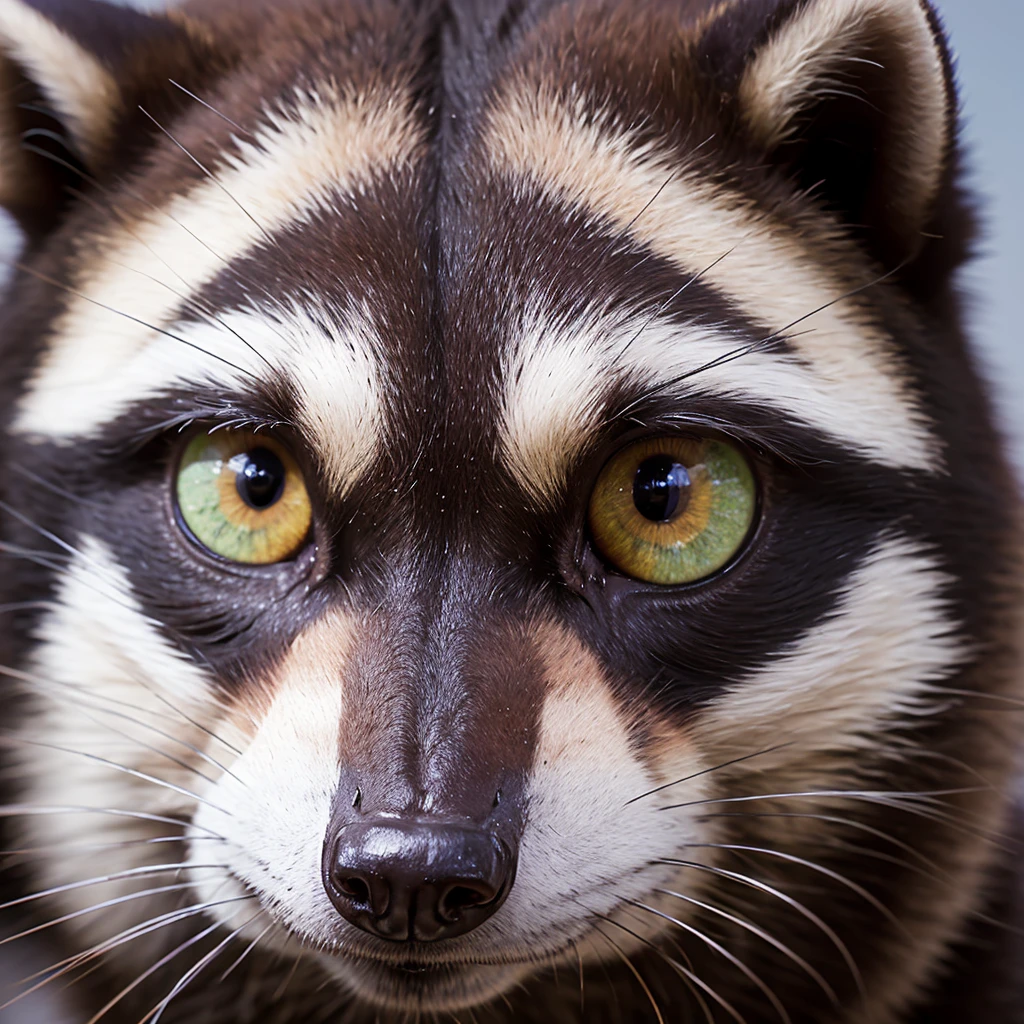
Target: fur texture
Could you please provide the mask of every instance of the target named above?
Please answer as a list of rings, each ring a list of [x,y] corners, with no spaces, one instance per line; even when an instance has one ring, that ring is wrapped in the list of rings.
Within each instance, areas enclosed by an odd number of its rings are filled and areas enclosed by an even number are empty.
[[[501,0],[204,0],[155,18],[89,0],[0,0],[0,197],[28,238],[0,336],[0,658],[5,709],[5,931],[67,970],[81,1021],[221,1024],[422,1020],[876,1024],[1022,1020],[1014,804],[1022,686],[1018,498],[962,329],[954,274],[972,244],[970,207],[959,191],[955,92],[942,28],[924,0]],[[697,434],[739,445],[757,478],[756,526],[727,568],[691,585],[654,586],[615,569],[594,545],[587,504],[603,466],[636,439]],[[337,838],[369,821],[483,830],[515,864],[498,907],[464,934],[394,942],[352,922],[331,885]],[[176,507],[175,478],[189,442],[228,429],[271,434],[293,454],[314,508],[308,541],[276,565],[233,564],[202,549]]]

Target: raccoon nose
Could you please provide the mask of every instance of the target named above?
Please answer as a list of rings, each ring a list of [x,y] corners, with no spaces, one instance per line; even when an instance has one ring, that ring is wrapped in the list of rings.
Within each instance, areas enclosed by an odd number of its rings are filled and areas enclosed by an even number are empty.
[[[336,909],[351,923],[374,936],[394,941],[433,941],[457,937],[483,924],[504,901],[514,877],[515,859],[505,844],[485,830],[463,824],[412,822],[376,819],[342,825],[334,843],[325,847],[324,886]]]

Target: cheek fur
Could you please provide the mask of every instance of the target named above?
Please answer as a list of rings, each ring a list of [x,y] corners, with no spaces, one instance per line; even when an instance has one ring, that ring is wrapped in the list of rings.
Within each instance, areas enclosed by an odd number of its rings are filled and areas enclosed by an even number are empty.
[[[129,927],[180,906],[182,893],[175,889],[144,900],[128,900],[92,913],[90,908],[141,891],[180,883],[184,852],[178,839],[201,799],[200,792],[232,755],[226,742],[210,739],[218,727],[218,711],[209,681],[196,665],[176,652],[136,604],[123,569],[103,543],[83,536],[54,595],[53,608],[39,625],[35,655],[17,684],[28,694],[33,713],[24,717],[13,747],[25,785],[21,802],[37,810],[21,819],[18,836],[24,846],[40,849],[33,863],[40,888],[61,887],[53,903],[63,913],[76,915],[69,924],[89,944],[104,941]],[[198,877],[218,876],[223,852],[211,833],[204,832],[192,851]],[[166,935],[143,935],[125,955],[141,962],[161,947]],[[79,884],[112,875],[118,877],[101,884]]]
[[[208,802],[197,808],[195,827],[213,830],[226,838],[231,877],[259,896],[264,905],[273,906],[278,918],[307,940],[324,942],[333,939],[338,915],[327,898],[321,880],[321,852],[329,824],[342,761],[339,739],[345,714],[345,667],[356,630],[352,619],[335,612],[317,623],[295,641],[272,676],[254,685],[230,714],[249,735],[241,754],[208,793]],[[197,861],[202,856],[194,849],[190,859]]]

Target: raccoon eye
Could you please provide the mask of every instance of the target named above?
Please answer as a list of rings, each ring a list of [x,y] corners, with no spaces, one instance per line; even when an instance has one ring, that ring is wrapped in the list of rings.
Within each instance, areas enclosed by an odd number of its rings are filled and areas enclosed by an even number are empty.
[[[734,446],[721,440],[670,437],[639,441],[617,454],[603,467],[589,503],[589,526],[595,546],[609,563],[624,574],[652,584],[676,585],[700,581],[726,566],[740,550],[753,525],[757,502],[757,486],[747,458]]]
[[[177,506],[184,524],[195,540],[215,554],[238,563],[264,565],[279,562],[296,553],[308,534],[312,517],[310,502],[303,477],[293,457],[277,441],[262,433],[226,429],[197,435],[186,448],[179,465],[176,483]]]

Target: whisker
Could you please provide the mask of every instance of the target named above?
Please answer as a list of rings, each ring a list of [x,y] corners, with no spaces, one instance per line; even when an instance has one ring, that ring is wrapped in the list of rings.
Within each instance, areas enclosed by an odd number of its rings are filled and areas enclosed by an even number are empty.
[[[835,991],[815,968],[797,953],[770,933],[755,924],[714,905],[672,890],[658,889],[659,893],[676,898],[720,917],[751,933],[783,954],[808,974],[822,990],[833,1005],[839,1007],[839,1001]]]
[[[1024,710],[1024,700],[1001,694],[985,693],[969,690],[952,688],[939,684],[933,684],[932,688],[944,694],[972,699],[988,700],[1009,705],[1014,708]]]
[[[232,818],[232,813],[192,791],[170,782],[91,753],[13,734],[0,734],[0,744],[18,744],[52,750],[74,756],[80,756],[92,762],[138,779],[172,791],[213,809]]]
[[[589,911],[596,917],[618,928],[657,951],[665,961],[684,978],[700,989],[723,1009],[739,1024],[747,1024],[744,1017],[715,990],[696,974],[643,938],[631,929],[609,916],[593,911]]]
[[[664,912],[636,900],[626,900],[628,904],[650,913],[682,929],[704,943],[711,949],[727,960],[761,991],[784,1024],[793,1024],[790,1016],[776,994],[750,967],[719,943],[695,927]]]
[[[218,906],[255,898],[251,894],[192,906],[176,910],[127,929],[110,939],[97,944],[89,949],[66,958],[23,979],[22,984],[47,975],[34,985],[20,993],[0,1006],[0,1011],[5,1010],[19,1001],[105,953],[137,938],[198,915]]]
[[[708,819],[749,818],[770,818],[819,820],[823,822],[840,825],[860,831],[890,843],[909,855],[914,856],[939,876],[944,874],[952,885],[955,880],[952,875],[943,871],[935,862],[910,845],[887,833],[863,822],[834,815],[793,812],[722,812],[701,816]]]
[[[99,507],[99,503],[76,494],[67,489],[63,488],[19,463],[15,462],[6,463],[7,468],[15,472],[60,498],[70,501],[76,504],[91,507]]]
[[[597,933],[601,935],[612,947],[640,985],[654,1011],[658,1024],[665,1024],[663,1016],[657,1002],[646,981],[627,955],[617,943],[600,928],[596,928]]]
[[[579,1007],[581,1020],[584,1018],[585,1010],[585,994],[584,967],[582,955],[577,942],[573,941],[572,944],[577,960],[580,997]]]
[[[289,972],[272,996],[272,1001],[277,1002],[283,997],[284,993],[295,977],[299,963],[298,959],[295,959]]]
[[[209,181],[218,187],[223,193],[258,230],[268,244],[276,245],[275,240],[259,221],[252,215],[226,187],[223,182],[162,125],[158,120],[143,107],[139,104],[138,108],[144,116],[148,118],[195,166],[199,168]]]
[[[623,806],[628,806],[641,800],[676,786],[734,765],[748,761],[785,748],[792,745],[788,743],[773,746],[754,753],[735,758],[717,765],[691,774],[687,776],[651,789],[627,801]]]
[[[622,348],[617,355],[617,360],[621,360],[625,356],[629,349],[642,335],[663,313],[674,301],[694,284],[704,277],[735,250],[731,248],[717,258],[700,271],[690,276],[680,287],[675,290],[660,304],[654,310]]]
[[[719,367],[792,337],[791,330],[802,323],[837,304],[864,292],[874,287],[900,272],[908,264],[906,259],[897,266],[865,284],[849,290],[798,318],[781,328],[758,340],[738,347],[700,366],[654,385],[622,410],[613,418],[621,418],[657,394],[670,389],[697,375]]]
[[[207,350],[201,346],[173,332],[149,323],[137,317],[97,300],[62,282],[18,261],[15,265],[18,270],[49,284],[111,313],[142,326],[156,333],[169,338],[231,368],[254,382],[259,382],[258,376],[228,359]]]
[[[135,900],[156,895],[187,890],[193,888],[193,883],[187,882],[152,888],[114,898],[77,911],[72,912],[22,931],[16,934],[0,939],[0,947],[27,937],[50,928],[90,914]]]
[[[239,131],[249,136],[253,139],[258,138],[250,131],[242,127],[236,122],[206,101],[173,79],[168,79],[170,84],[182,92]]]
[[[819,873],[845,887],[859,896],[880,913],[897,929],[903,932],[907,937],[912,938],[911,934],[895,914],[870,892],[845,876],[829,868],[793,854],[773,849],[737,844],[687,843],[689,847],[695,849],[720,849],[729,851],[759,854],[798,865]]]
[[[199,245],[205,249],[227,268],[231,263],[166,209],[132,189],[127,182],[121,180],[118,185],[129,196],[155,213],[167,219],[187,234]],[[77,174],[92,187],[106,197],[108,210],[120,219],[124,227],[129,228],[129,221],[111,199],[111,190],[98,180],[57,155],[35,147],[25,146],[24,148]],[[245,286],[259,292],[274,305],[279,304],[279,297],[255,279],[241,275],[235,271],[238,278]],[[184,277],[176,271],[146,243],[130,231],[133,237],[148,250],[173,274],[185,283]],[[79,190],[69,189],[71,193],[95,206],[95,202]],[[265,362],[265,358],[244,339],[240,339]],[[270,325],[279,338],[285,340],[283,335]],[[197,302],[196,307],[202,309]]]
[[[664,858],[659,863],[702,871],[728,879],[763,892],[776,898],[794,910],[818,928],[830,941],[843,959],[854,980],[860,994],[864,998],[865,990],[861,973],[849,950],[837,933],[816,914],[794,898],[762,881],[743,874],[722,868],[685,860]]]
[[[116,597],[108,591],[73,573],[68,568],[69,560],[67,556],[51,552],[41,552],[23,548],[0,541],[0,554],[5,554],[41,566],[56,575],[73,581],[87,588],[107,601],[133,613],[152,625],[158,624],[151,617],[141,614],[138,608]],[[57,559],[65,559],[64,563]]]
[[[143,812],[112,808],[100,808],[81,805],[54,806],[10,804],[12,805],[0,805],[0,818],[57,814],[86,814],[90,813],[135,819],[150,822],[178,826],[183,829],[196,828],[208,834],[208,836],[222,841],[227,841],[225,837],[207,827],[182,819]]]
[[[260,941],[275,927],[273,920],[269,925],[253,939],[242,953],[227,969],[219,978],[217,982],[223,982],[245,959],[255,948]]]
[[[847,797],[872,800],[877,799],[923,799],[959,795],[971,795],[988,791],[989,787],[972,787],[955,789],[928,791],[813,790],[749,795],[729,797],[704,798],[664,807],[659,810],[667,810],[706,805],[729,803],[743,803],[774,799],[795,798],[832,798]]]
[[[205,955],[191,968],[180,979],[161,1003],[140,1020],[139,1024],[144,1024],[151,1019],[152,1024],[157,1024],[171,1001],[226,949],[229,944],[233,941],[251,924],[266,912],[261,910],[242,925],[230,933],[212,950]]]
[[[247,789],[248,785],[224,765],[193,744],[129,714],[93,704],[91,701],[98,701],[156,716],[157,712],[123,701],[54,680],[47,680],[37,675],[13,669],[0,665],[0,675],[6,675],[38,688],[54,699],[62,699],[82,707],[87,707],[100,714],[124,719],[187,749],[209,764],[233,778]],[[142,746],[169,759],[211,783],[216,784],[215,780],[168,753],[138,741]],[[135,743],[133,738],[107,724],[91,718],[98,723]],[[57,697],[50,692],[50,688],[72,691]]]
[[[164,288],[180,300],[185,310],[190,310],[195,313],[210,326],[214,326],[233,336],[256,356],[274,374],[280,373],[280,368],[276,366],[258,349],[233,327],[220,317],[193,298],[154,276],[136,268],[108,259],[109,264],[138,275]],[[181,277],[168,266],[168,270],[180,278]],[[160,259],[154,252],[154,258]]]
[[[175,873],[184,870],[227,870],[229,866],[225,864],[191,864],[187,862],[175,862],[175,863],[138,867],[61,885],[14,899],[0,905],[0,912],[17,906],[21,906],[47,897],[111,882],[146,877],[163,873]]]
[[[42,611],[54,609],[55,605],[52,601],[40,600],[35,601],[28,601],[16,602],[5,604],[0,604],[0,614],[4,614],[25,611]]]
[[[135,989],[160,969],[180,955],[200,942],[221,926],[219,922],[214,922],[198,933],[180,944],[132,981],[90,1018],[87,1024],[95,1024]]]
[[[11,857],[33,856],[54,851],[71,852],[95,852],[125,849],[176,843],[187,843],[191,844],[201,841],[224,841],[218,836],[197,836],[173,835],[148,838],[142,838],[106,843],[71,843],[61,842],[39,846],[0,850],[0,856]]]

